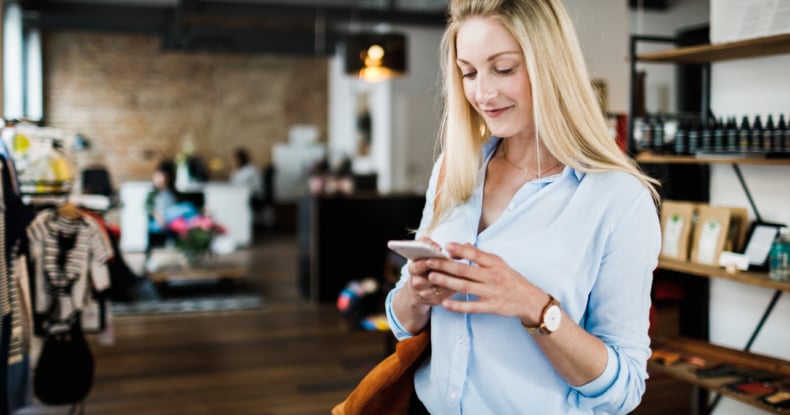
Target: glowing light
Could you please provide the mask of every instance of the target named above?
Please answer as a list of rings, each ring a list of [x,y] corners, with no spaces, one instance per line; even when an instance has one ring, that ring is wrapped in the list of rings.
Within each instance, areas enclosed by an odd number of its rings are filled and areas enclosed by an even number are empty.
[[[395,74],[391,69],[383,67],[377,66],[373,66],[364,68],[359,71],[359,76],[363,79],[370,82],[374,82],[388,79],[393,77]]]
[[[397,34],[368,34],[350,35],[346,43],[346,74],[358,76],[365,81],[374,82],[404,75],[406,71],[405,58],[405,37]]]
[[[379,45],[375,44],[371,46],[368,49],[367,53],[368,57],[376,61],[381,61],[385,53],[384,49]]]

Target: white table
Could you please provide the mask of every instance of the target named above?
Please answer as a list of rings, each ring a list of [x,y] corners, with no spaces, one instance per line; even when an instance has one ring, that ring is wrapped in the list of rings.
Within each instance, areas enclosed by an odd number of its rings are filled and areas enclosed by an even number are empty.
[[[252,241],[253,217],[250,201],[250,191],[248,187],[234,185],[224,182],[210,182],[202,185],[197,191],[202,192],[205,200],[204,211],[212,216],[216,221],[227,229],[227,236],[233,240],[237,248],[249,246]],[[145,200],[152,187],[151,182],[125,182],[120,185],[121,219],[121,235],[120,246],[121,250],[129,252],[140,252],[146,250],[148,238],[148,219],[145,209]]]

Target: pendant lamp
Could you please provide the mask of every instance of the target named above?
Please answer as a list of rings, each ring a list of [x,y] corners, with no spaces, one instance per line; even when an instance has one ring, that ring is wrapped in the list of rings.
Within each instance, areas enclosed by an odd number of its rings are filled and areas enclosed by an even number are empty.
[[[407,70],[406,53],[406,39],[404,35],[392,33],[355,33],[347,36],[345,42],[345,69],[347,74],[360,77],[364,80],[372,82],[388,79],[405,74]]]

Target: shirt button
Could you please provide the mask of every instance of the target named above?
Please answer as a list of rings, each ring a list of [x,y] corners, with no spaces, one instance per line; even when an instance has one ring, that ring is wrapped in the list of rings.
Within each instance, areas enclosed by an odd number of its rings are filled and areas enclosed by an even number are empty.
[[[457,340],[458,344],[463,345],[466,343],[466,338],[462,336],[459,336]]]
[[[449,395],[449,396],[451,400],[455,400],[457,396],[456,392],[451,392]]]
[[[514,203],[510,203],[507,207],[507,210],[513,210],[515,208],[515,204]]]

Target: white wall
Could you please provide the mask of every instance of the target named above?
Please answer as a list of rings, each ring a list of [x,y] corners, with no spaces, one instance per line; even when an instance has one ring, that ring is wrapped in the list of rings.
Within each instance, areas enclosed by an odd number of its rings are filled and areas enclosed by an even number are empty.
[[[711,106],[719,113],[726,115],[761,115],[764,120],[768,113],[775,114],[790,111],[790,79],[787,75],[787,69],[790,65],[790,54],[772,57],[716,63],[712,65],[711,92]],[[717,280],[711,280],[710,333],[712,342],[736,348],[743,348],[770,300],[774,290]],[[740,166],[763,220],[790,224],[790,166]],[[790,333],[786,330],[790,325],[790,295],[785,292],[752,347],[751,351],[790,360]],[[712,167],[711,182],[711,204],[750,206],[731,167],[723,164]],[[756,409],[724,398],[714,414],[740,415],[753,414]],[[711,9],[728,7],[739,0],[712,0]],[[711,14],[711,30],[717,30],[717,25],[726,24]]]
[[[437,149],[436,145],[440,120],[441,91],[439,57],[439,50],[443,31],[441,29],[412,28],[407,30],[409,40],[408,60],[411,73],[409,77],[393,81],[393,160],[393,189],[402,190],[413,190],[421,193],[425,191]]]
[[[711,12],[711,18],[721,22],[711,33],[711,43],[719,43],[790,32],[790,0],[750,0],[748,1],[729,1],[725,2],[717,1],[712,3]]]
[[[574,24],[591,77],[606,80],[608,92],[608,110],[612,112],[628,113],[629,78],[628,53],[628,21],[627,2],[619,0],[562,0]]]
[[[708,22],[710,17],[708,0],[684,0],[682,1],[669,1],[670,7],[663,11],[651,10],[633,10],[629,12],[629,26],[631,34],[675,37],[678,30],[702,26]],[[676,93],[676,66],[666,64],[653,64],[639,63],[636,68],[646,71],[645,88],[645,107],[648,112],[677,112]],[[674,44],[639,42],[637,53],[646,53],[674,48]]]

